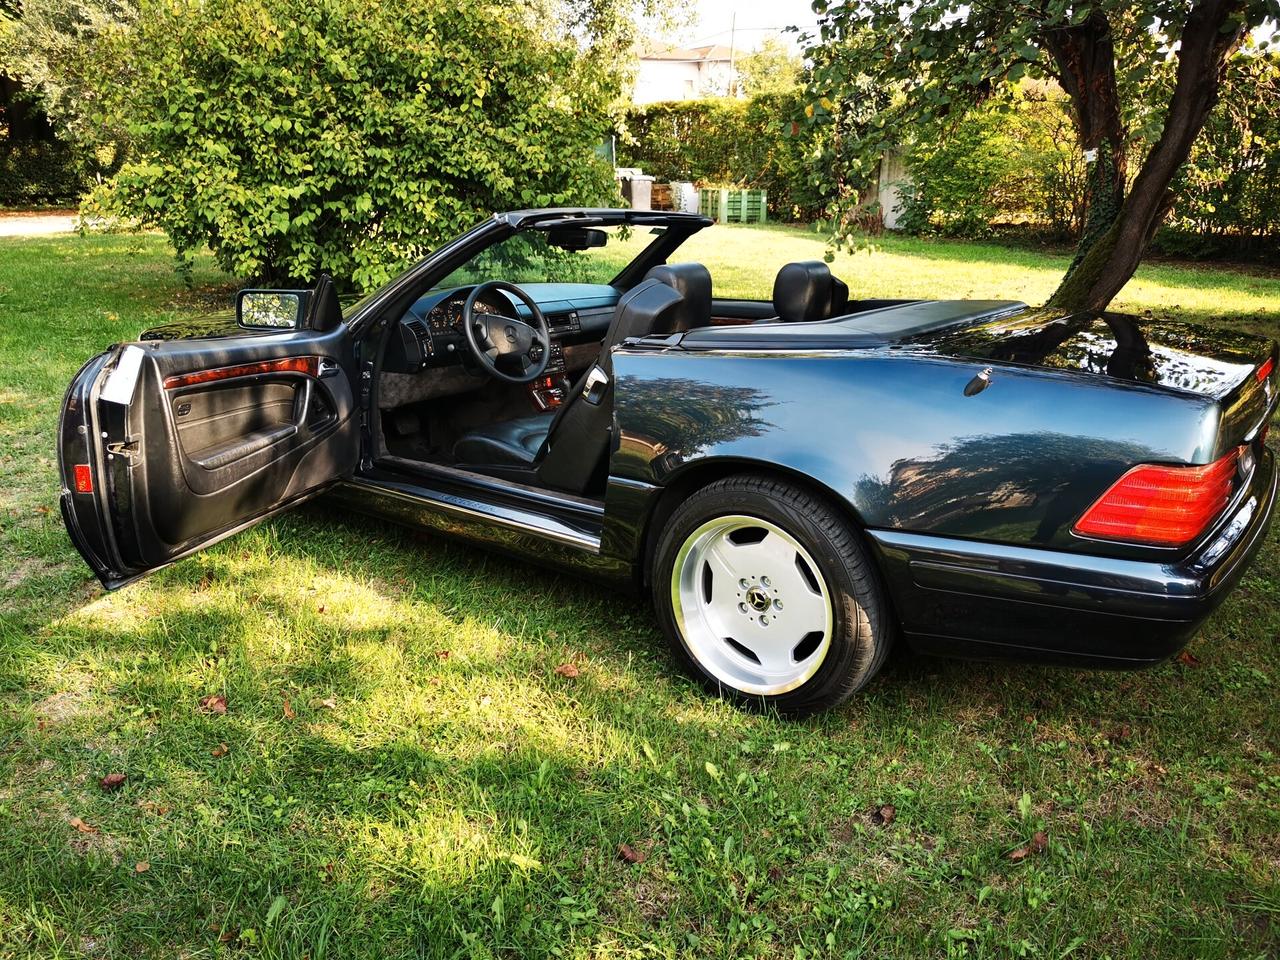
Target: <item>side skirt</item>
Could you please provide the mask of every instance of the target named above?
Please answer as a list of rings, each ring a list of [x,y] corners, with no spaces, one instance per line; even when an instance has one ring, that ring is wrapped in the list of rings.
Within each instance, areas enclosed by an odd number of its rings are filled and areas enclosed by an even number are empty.
[[[516,558],[608,582],[626,581],[631,575],[630,564],[601,554],[604,503],[428,464],[383,460],[363,473],[336,486],[326,498],[346,508],[511,555]]]

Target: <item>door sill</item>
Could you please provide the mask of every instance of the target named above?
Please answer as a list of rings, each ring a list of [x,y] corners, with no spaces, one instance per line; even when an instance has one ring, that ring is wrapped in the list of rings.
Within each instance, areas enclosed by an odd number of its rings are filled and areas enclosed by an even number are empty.
[[[402,503],[408,502],[440,512],[535,536],[595,554],[599,554],[604,513],[603,501],[593,500],[555,491],[502,480],[457,468],[392,457],[384,457],[346,483],[370,495],[385,497]]]

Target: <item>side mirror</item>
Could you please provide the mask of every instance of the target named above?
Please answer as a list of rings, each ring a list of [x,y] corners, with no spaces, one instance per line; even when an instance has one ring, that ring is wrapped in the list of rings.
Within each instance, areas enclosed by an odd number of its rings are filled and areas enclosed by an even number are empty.
[[[302,329],[312,291],[245,289],[236,294],[236,317],[238,326],[256,330],[273,330]]]

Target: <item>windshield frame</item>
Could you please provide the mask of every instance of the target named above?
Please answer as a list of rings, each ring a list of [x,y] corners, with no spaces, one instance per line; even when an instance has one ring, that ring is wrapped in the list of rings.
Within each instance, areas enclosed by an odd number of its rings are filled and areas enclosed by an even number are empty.
[[[388,317],[400,318],[413,302],[470,259],[514,233],[524,230],[560,226],[585,227],[630,224],[636,226],[664,226],[666,231],[643,250],[610,281],[610,285],[624,291],[638,284],[651,267],[665,263],[673,252],[691,236],[715,223],[710,217],[684,212],[650,211],[608,208],[547,208],[496,213],[444,244],[386,285],[363,298],[353,306],[348,322],[352,335],[361,335],[368,326]]]

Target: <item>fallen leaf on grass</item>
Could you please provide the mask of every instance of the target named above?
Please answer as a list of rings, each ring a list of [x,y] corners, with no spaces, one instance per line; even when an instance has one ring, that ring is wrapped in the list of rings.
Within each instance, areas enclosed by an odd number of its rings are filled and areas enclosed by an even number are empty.
[[[134,868],[135,872],[139,874],[144,873],[150,870],[151,866],[148,861],[140,861],[136,863]]]
[[[336,700],[331,697],[329,698],[324,698],[318,702],[318,706],[327,709],[333,710],[337,708]]]
[[[224,742],[220,742],[216,747],[211,750],[211,755],[216,758],[219,758],[229,753],[229,746]]]
[[[618,847],[618,857],[629,864],[636,864],[643,863],[646,859],[646,854],[641,850],[637,849],[626,843],[620,843]]]
[[[163,816],[169,812],[171,807],[148,800],[142,800],[136,805],[141,809],[154,814]]]
[[[121,773],[109,773],[100,780],[100,788],[105,791],[109,792],[117,790],[123,786],[127,778],[125,774]]]
[[[1188,650],[1184,650],[1177,655],[1176,660],[1181,664],[1190,667],[1197,667],[1201,665],[1201,661],[1193,654]]]
[[[1046,834],[1042,831],[1037,831],[1033,836],[1031,841],[1025,846],[1016,849],[1009,854],[1009,859],[1016,862],[1021,860],[1033,853],[1042,853],[1048,846],[1048,839]]]
[[[448,660],[451,656],[451,651],[446,649],[441,650],[437,650],[435,654],[438,658],[442,660]]]
[[[871,815],[871,819],[872,823],[878,826],[884,826],[891,825],[896,818],[896,807],[892,804],[884,804],[876,809]]]
[[[199,702],[200,709],[207,712],[219,715],[224,715],[227,711],[227,703],[225,695],[208,695],[201,698]]]
[[[555,674],[571,679],[576,678],[580,675],[580,671],[578,667],[571,663],[562,663],[553,670]]]
[[[69,825],[73,827],[81,833],[90,835],[98,833],[98,828],[91,826],[78,817],[73,817],[68,821]]]
[[[767,874],[769,881],[775,883],[781,880],[783,875],[781,869],[775,865],[768,868]]]
[[[231,927],[224,931],[219,936],[219,942],[228,943],[237,940],[239,937],[240,931],[238,927]]]
[[[291,720],[295,719],[296,715],[294,710],[291,705],[289,700],[286,696],[283,700],[283,713],[285,718]]]
[[[50,513],[50,508],[46,505],[40,505],[35,508],[37,513],[46,515]]]

